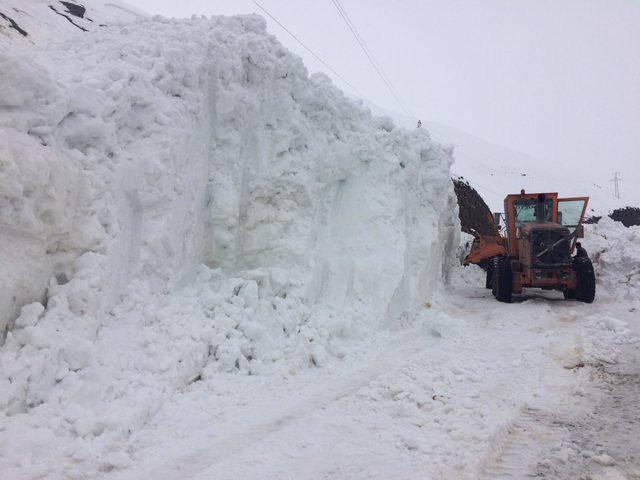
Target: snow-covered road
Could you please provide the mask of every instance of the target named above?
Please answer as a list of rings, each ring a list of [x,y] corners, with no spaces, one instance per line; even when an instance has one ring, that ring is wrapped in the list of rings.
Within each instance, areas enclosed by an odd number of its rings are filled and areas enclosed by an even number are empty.
[[[223,375],[206,386],[198,382],[166,404],[146,428],[132,437],[128,449],[135,459],[131,467],[104,475],[118,480],[192,478],[196,479],[307,478],[530,478],[580,478],[581,474],[606,475],[592,478],[632,478],[639,468],[636,438],[640,438],[638,418],[638,350],[625,323],[637,322],[635,310],[604,300],[590,306],[561,300],[556,293],[530,295],[511,305],[496,303],[485,289],[463,283],[450,294],[443,313],[426,314],[423,323],[407,330],[389,332],[360,352],[322,369],[270,378]],[[619,323],[602,323],[613,314]]]
[[[640,351],[638,343],[624,345],[616,363],[601,363],[593,365],[595,391],[592,395],[596,400],[587,411],[563,412],[559,415],[549,412],[540,415],[536,412],[525,425],[542,428],[551,434],[554,441],[543,444],[532,466],[526,473],[537,478],[550,478],[631,479],[640,478],[640,389]],[[526,450],[519,447],[510,460],[513,468]],[[526,430],[521,427],[518,433],[526,437]],[[505,478],[520,478],[525,476],[512,475]]]

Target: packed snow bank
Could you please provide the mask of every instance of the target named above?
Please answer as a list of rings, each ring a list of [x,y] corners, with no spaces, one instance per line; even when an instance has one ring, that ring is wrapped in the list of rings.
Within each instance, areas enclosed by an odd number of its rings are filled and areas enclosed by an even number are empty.
[[[23,297],[0,297],[1,327],[13,324],[0,353],[0,407],[5,413],[0,435],[13,435],[30,417],[57,437],[95,439],[100,445],[116,441],[144,423],[170,392],[215,371],[261,372],[276,365],[297,369],[347,355],[352,344],[378,328],[398,326],[416,317],[425,303],[437,302],[459,229],[448,154],[432,142],[425,131],[404,131],[349,100],[321,74],[309,77],[301,61],[266,33],[263,20],[255,16],[170,21],[157,18],[87,33],[82,42],[68,41],[25,56],[0,55],[0,149],[1,240],[16,251],[6,286],[26,285]],[[54,446],[42,432],[24,440],[47,447],[38,461],[73,450],[76,460],[95,460],[101,451],[58,442]],[[13,312],[28,300],[34,303],[24,306],[16,319]],[[105,461],[113,467],[121,462],[117,457]]]
[[[626,227],[621,223],[605,217],[596,224],[586,226],[586,237],[583,243],[588,248],[588,252],[593,261],[598,282],[597,297],[606,296],[636,302],[640,299],[640,226]]]
[[[8,324],[16,317],[19,307],[31,301],[43,299],[50,277],[57,272],[61,280],[65,274],[63,265],[83,251],[100,249],[104,241],[104,229],[94,213],[97,173],[78,150],[70,149],[50,135],[74,107],[69,103],[68,94],[42,67],[29,64],[21,58],[0,57],[3,74],[0,80],[0,196],[0,255],[4,269],[0,281],[0,342]]]

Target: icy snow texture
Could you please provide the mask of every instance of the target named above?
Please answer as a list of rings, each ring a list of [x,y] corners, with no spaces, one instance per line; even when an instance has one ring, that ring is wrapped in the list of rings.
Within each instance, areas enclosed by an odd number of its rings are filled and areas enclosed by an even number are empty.
[[[620,222],[616,222],[605,216],[598,224],[588,225],[586,230],[587,234],[584,243],[593,262],[598,282],[597,289],[597,296],[604,295],[633,302],[640,300],[640,226],[626,228]]]
[[[1,328],[12,327],[0,352],[0,409],[9,415],[0,424],[3,436],[19,430],[26,414],[51,431],[23,441],[47,444],[51,455],[67,454],[50,445],[50,436],[94,438],[99,444],[115,441],[145,422],[166,396],[200,377],[219,370],[258,373],[274,364],[299,369],[348,354],[348,346],[377,328],[392,328],[412,320],[423,304],[437,302],[451,255],[458,243],[457,209],[449,174],[451,156],[431,142],[427,132],[396,129],[388,119],[374,119],[368,110],[348,99],[320,73],[309,77],[301,61],[266,33],[264,21],[256,16],[184,20],[149,19],[92,32],[84,42],[68,41],[24,56],[0,55],[0,196],[0,239],[9,264],[0,299]],[[76,459],[89,459],[92,450],[74,450]],[[26,305],[16,320],[17,308],[47,296],[44,302]]]

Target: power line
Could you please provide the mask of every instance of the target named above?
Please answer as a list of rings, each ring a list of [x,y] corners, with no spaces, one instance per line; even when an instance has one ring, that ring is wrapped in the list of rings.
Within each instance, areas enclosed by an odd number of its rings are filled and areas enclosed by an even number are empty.
[[[345,22],[347,26],[365,54],[376,71],[383,81],[390,89],[392,96],[396,94],[395,90],[382,70],[370,49],[351,20],[350,17],[338,0],[332,0],[332,2]]]
[[[399,95],[373,53],[366,43],[364,39],[360,34],[343,6],[341,5],[339,0],[332,0],[332,2],[345,22],[352,34],[381,79],[407,116],[412,117]]]
[[[384,110],[379,107],[365,96],[356,88],[312,50],[268,11],[256,0],[251,1],[276,23],[306,50],[347,85],[352,89],[352,91],[365,100],[373,107],[377,109],[383,114],[385,114]],[[385,80],[386,76],[378,65],[372,54],[362,39],[362,44],[358,39],[359,35],[356,28],[350,29],[367,55],[376,70],[381,76],[398,102],[408,116],[411,117],[407,110],[395,92],[395,90],[389,81]],[[332,0],[332,1],[341,14],[344,12],[343,18],[349,27],[350,20],[344,9],[341,12],[341,6],[339,6],[338,0]],[[475,185],[495,194],[502,195],[498,192],[476,182]]]
[[[339,0],[331,0],[357,41],[376,71],[387,86],[394,97],[398,100],[402,108],[403,106],[395,89],[389,80],[388,77],[382,68],[364,39],[359,32],[352,21],[345,8],[340,4]]]
[[[355,93],[362,98],[366,100],[373,105],[375,104],[366,98],[361,92],[348,81],[334,69],[301,40],[268,11],[256,0],[251,1],[276,23],[295,40],[306,50],[318,60],[324,66],[341,80]]]

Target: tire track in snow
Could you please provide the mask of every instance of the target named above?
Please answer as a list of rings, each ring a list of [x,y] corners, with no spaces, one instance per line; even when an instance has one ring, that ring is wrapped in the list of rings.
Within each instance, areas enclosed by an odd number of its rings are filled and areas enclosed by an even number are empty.
[[[518,416],[505,427],[497,432],[489,442],[487,457],[480,463],[479,472],[476,478],[490,480],[509,479],[513,480],[537,477],[534,472],[541,457],[549,445],[556,445],[567,433],[563,426],[565,422],[552,414],[526,405],[521,408]]]
[[[631,348],[626,351],[632,356],[632,361],[613,366],[595,365],[594,370],[598,378],[596,386],[600,398],[591,411],[566,418],[557,413],[527,407],[523,407],[519,416],[506,427],[497,433],[490,443],[487,456],[481,464],[477,478],[486,480],[543,478],[556,480],[573,479],[640,479],[640,375],[640,348],[636,345],[634,354]]]
[[[582,478],[595,480],[640,479],[640,407],[640,345],[636,344],[623,349],[620,363],[611,365],[595,365],[594,370],[599,382],[597,386],[599,399],[592,411],[573,420],[567,426],[567,435],[558,447],[546,452],[534,471],[537,478],[555,479]]]
[[[312,413],[354,393],[382,375],[384,375],[410,361],[413,356],[421,352],[437,339],[431,335],[427,329],[417,328],[404,332],[397,338],[389,343],[386,349],[378,355],[375,361],[362,368],[357,369],[329,386],[323,385],[309,393],[306,398],[291,408],[285,409],[264,422],[240,430],[233,434],[219,439],[200,449],[193,454],[162,464],[143,474],[138,473],[132,476],[132,472],[125,472],[125,478],[132,478],[148,480],[171,480],[192,478],[209,467],[263,440],[271,434],[280,430]]]

